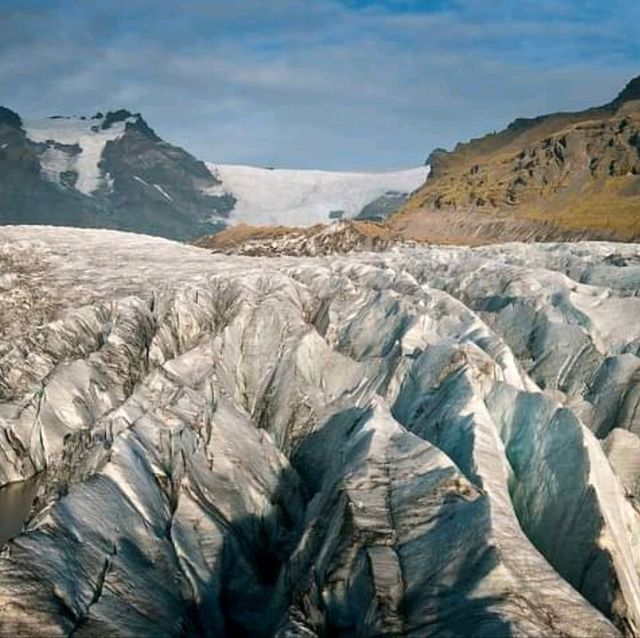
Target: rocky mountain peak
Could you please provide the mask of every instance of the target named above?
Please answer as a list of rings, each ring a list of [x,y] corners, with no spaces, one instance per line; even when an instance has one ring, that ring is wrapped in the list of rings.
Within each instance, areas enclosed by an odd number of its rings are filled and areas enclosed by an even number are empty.
[[[133,116],[133,121],[128,121],[125,127],[129,129],[133,128],[138,131],[151,140],[155,142],[159,142],[163,140],[159,137],[156,133],[147,123],[139,112]]]
[[[108,111],[104,117],[103,121],[101,125],[101,129],[106,130],[110,128],[115,123],[119,122],[123,122],[134,116],[131,112],[125,109],[119,109],[115,111]]]
[[[619,94],[616,98],[613,103],[618,104],[630,101],[640,100],[640,75],[639,75],[629,81],[622,91]]]
[[[147,123],[140,113],[133,113],[126,109],[119,109],[114,111],[109,111],[105,114],[98,112],[90,119],[95,120],[102,120],[102,123],[95,126],[100,130],[108,130],[112,128],[114,124],[125,122],[125,129],[132,129],[136,130],[144,135],[154,141],[160,141],[161,139]]]
[[[15,112],[10,109],[0,105],[0,125],[5,124],[13,128],[22,128],[22,121],[19,115]]]
[[[43,119],[22,119],[10,109],[1,108],[0,115],[0,218],[1,223],[45,223],[55,225],[113,227],[182,239],[190,239],[214,230],[217,224],[208,221],[215,211],[223,217],[228,211],[219,205],[219,201],[207,193],[219,184],[203,163],[182,149],[165,142],[150,128],[141,115],[126,109],[103,110],[91,116],[74,116],[56,115]]]

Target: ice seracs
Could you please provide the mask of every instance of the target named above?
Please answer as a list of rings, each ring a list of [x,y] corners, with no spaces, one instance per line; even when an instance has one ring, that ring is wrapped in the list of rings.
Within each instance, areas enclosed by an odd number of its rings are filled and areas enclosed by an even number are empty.
[[[272,259],[237,257],[134,234],[41,227],[0,228],[0,328],[0,485],[42,475],[26,528],[0,551],[0,635],[209,635],[298,636],[345,635],[611,636],[640,634],[638,480],[635,404],[639,350],[635,312],[637,246],[609,244],[500,245],[474,249],[400,246],[389,252]]]

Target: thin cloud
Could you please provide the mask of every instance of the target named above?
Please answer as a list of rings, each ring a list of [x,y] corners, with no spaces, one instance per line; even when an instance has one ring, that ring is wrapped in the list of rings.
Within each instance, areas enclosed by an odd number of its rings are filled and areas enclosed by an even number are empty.
[[[208,160],[265,165],[341,168],[392,168],[419,164],[434,146],[446,146],[504,125],[516,116],[580,108],[609,100],[631,76],[638,73],[640,58],[630,25],[640,18],[640,9],[626,0],[613,0],[609,4],[552,0],[488,3],[477,0],[433,3],[439,10],[423,11],[425,3],[308,1],[302,0],[247,0],[241,3],[191,1],[178,3],[137,0],[127,3],[107,3],[98,8],[62,2],[42,4],[26,2],[0,10],[0,84],[4,103],[26,115],[42,116],[54,113],[91,113],[99,109],[124,107],[142,112],[162,136]]]

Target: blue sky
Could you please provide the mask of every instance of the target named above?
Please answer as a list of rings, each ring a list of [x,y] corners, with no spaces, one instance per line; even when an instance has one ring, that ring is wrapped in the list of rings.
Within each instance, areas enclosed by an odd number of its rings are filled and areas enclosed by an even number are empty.
[[[122,107],[141,112],[161,136],[210,161],[291,167],[343,169],[382,169],[419,165],[435,146],[448,146],[504,126],[516,116],[531,116],[549,111],[577,109],[609,101],[631,77],[640,74],[640,2],[636,0],[244,0],[132,0],[126,1],[0,0],[0,102],[26,116],[81,114]]]

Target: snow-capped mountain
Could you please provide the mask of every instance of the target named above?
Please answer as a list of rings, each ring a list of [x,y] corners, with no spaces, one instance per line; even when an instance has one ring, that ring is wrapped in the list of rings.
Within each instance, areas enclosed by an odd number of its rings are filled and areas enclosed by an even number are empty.
[[[410,194],[425,182],[429,170],[426,166],[400,171],[368,173],[258,168],[248,166],[207,163],[207,167],[220,184],[210,192],[231,197],[236,201],[228,214],[229,222],[256,225],[279,225],[303,227],[334,220],[352,218],[383,219],[398,209],[406,200]]]
[[[425,167],[405,171],[371,174],[316,171],[271,170],[239,166],[205,164],[185,151],[162,140],[147,124],[141,115],[122,110],[86,117],[53,117],[40,120],[24,120],[8,109],[0,107],[0,223],[37,223],[128,230],[177,239],[193,239],[234,223],[307,225],[345,217],[383,218],[398,208],[412,191],[422,185],[428,172]]]
[[[640,246],[608,243],[510,244],[480,248],[399,246],[392,252],[272,259],[228,256],[162,239],[111,231],[20,226],[0,228],[0,488],[0,636],[365,636],[560,636],[580,638],[640,635],[640,410]]]
[[[219,217],[224,215],[224,198],[206,194],[218,184],[204,164],[185,151],[161,140],[140,115],[121,110],[91,117],[53,117],[38,121],[23,120],[9,109],[0,108],[0,223],[43,223],[57,225],[116,228],[182,239],[188,239],[216,229],[209,219],[214,208]]]

